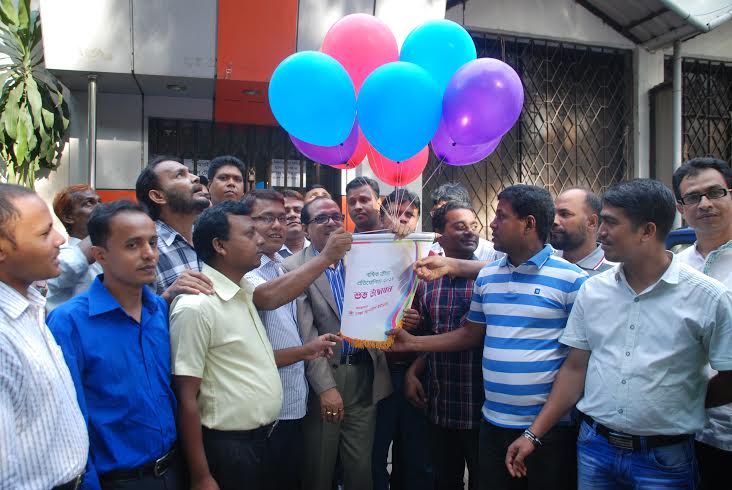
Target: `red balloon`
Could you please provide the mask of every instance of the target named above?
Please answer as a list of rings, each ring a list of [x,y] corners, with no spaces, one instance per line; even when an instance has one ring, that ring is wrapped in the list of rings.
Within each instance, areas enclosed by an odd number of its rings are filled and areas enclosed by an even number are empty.
[[[399,49],[394,35],[386,24],[374,16],[359,13],[345,16],[334,24],[327,33],[322,44],[321,51],[331,56],[341,63],[350,76],[357,95],[363,82],[369,74],[381,65],[399,60]]]
[[[380,180],[392,186],[404,186],[417,178],[423,172],[428,160],[429,154],[429,146],[426,146],[415,155],[408,159],[401,162],[397,162],[386,158],[369,145],[367,153],[370,166],[375,176]]]
[[[358,133],[358,140],[356,148],[350,158],[346,165],[350,165],[343,168],[354,168],[361,164],[366,156],[367,155],[367,151],[370,145],[368,141],[361,131],[359,126]]]
[[[343,164],[335,165],[330,165],[330,167],[337,169],[344,170],[348,170],[353,169],[360,165],[360,162],[355,164],[354,164],[350,161]]]

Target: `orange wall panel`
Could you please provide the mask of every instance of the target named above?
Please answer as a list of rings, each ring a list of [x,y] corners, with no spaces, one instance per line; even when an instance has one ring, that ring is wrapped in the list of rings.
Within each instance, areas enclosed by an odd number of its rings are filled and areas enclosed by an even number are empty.
[[[97,194],[101,197],[102,201],[106,203],[117,200],[122,199],[127,199],[137,203],[136,195],[134,190],[124,190],[96,189]]]

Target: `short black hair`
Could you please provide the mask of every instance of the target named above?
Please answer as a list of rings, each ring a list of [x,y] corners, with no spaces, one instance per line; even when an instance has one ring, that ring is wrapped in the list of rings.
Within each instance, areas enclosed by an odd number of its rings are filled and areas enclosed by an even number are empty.
[[[621,182],[608,189],[603,195],[602,200],[603,204],[622,209],[636,228],[650,222],[655,223],[657,231],[656,237],[659,241],[664,242],[673,225],[676,212],[674,197],[671,190],[659,181],[651,179],[634,179],[629,181]]]
[[[319,196],[305,204],[301,212],[301,223],[304,225],[308,224],[311,220],[310,212],[310,208],[314,203],[324,199],[330,200],[335,203],[334,200],[325,196]],[[340,210],[340,206],[339,207]]]
[[[532,185],[522,184],[516,184],[505,189],[499,193],[498,199],[508,202],[511,206],[514,212],[520,218],[525,218],[529,216],[533,216],[536,222],[536,229],[538,238],[544,243],[548,241],[549,234],[555,218],[555,209],[553,199],[549,191],[544,188]]]
[[[230,226],[227,215],[251,216],[251,207],[240,201],[225,201],[203,211],[195,223],[192,236],[194,248],[200,260],[207,262],[217,254],[212,243],[215,238],[222,240],[229,240]]]
[[[449,211],[457,209],[464,209],[472,211],[475,215],[475,212],[471,204],[467,202],[455,201],[448,201],[445,205],[435,210],[432,216],[432,226],[434,231],[440,232],[444,231],[447,221],[446,216]]]
[[[253,208],[257,200],[267,200],[277,202],[284,205],[284,199],[283,195],[279,192],[272,189],[254,189],[245,194],[241,201],[251,208]]]
[[[441,201],[451,202],[452,201],[456,201],[465,203],[471,201],[470,196],[466,188],[457,182],[448,182],[441,185],[431,192],[430,197],[434,206]]]
[[[211,182],[214,180],[216,174],[221,167],[226,166],[232,166],[237,168],[240,172],[244,180],[246,173],[246,165],[238,158],[231,155],[225,155],[223,156],[219,156],[212,159],[208,168],[208,181]]]
[[[396,205],[397,207],[404,203],[410,204],[415,207],[419,216],[421,205],[421,201],[417,195],[403,188],[401,189],[396,189],[386,196],[381,204],[380,213],[383,218],[386,213],[386,209],[391,205]]]
[[[303,195],[299,192],[293,189],[284,189],[281,193],[284,198],[288,198],[295,199],[302,201],[304,200],[304,199]]]
[[[371,188],[377,199],[380,195],[380,190],[378,182],[368,177],[363,176],[359,176],[350,181],[345,187],[346,195],[352,190],[367,185]]]
[[[144,208],[138,204],[126,199],[122,199],[107,203],[103,203],[96,206],[90,215],[87,226],[89,235],[92,245],[106,247],[108,238],[110,233],[110,221],[117,215],[124,212],[134,212],[147,214]]]
[[[677,202],[681,197],[680,185],[684,178],[694,176],[706,169],[711,169],[716,170],[721,173],[725,180],[727,189],[732,188],[732,169],[728,163],[723,160],[711,157],[701,157],[687,160],[674,172],[672,181],[674,194]]]
[[[161,163],[167,161],[173,161],[183,164],[183,160],[178,157],[166,155],[161,155],[153,158],[149,161],[138,177],[136,183],[136,196],[138,201],[144,208],[153,220],[158,220],[161,210],[159,205],[150,199],[149,194],[150,190],[160,190],[160,183],[154,169]]]
[[[32,189],[18,185],[12,184],[0,183],[0,238],[4,239],[11,243],[14,249],[17,245],[13,232],[15,223],[20,217],[20,212],[12,201],[19,198],[37,194]]]

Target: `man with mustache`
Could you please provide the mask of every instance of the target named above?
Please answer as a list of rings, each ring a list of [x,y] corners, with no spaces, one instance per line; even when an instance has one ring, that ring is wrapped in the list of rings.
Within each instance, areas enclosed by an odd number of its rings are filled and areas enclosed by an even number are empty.
[[[59,249],[64,239],[53,227],[53,220],[46,204],[30,189],[16,185],[0,184],[0,488],[22,490],[43,489],[76,490],[81,480],[89,449],[87,430],[77,401],[73,382],[63,356],[45,322],[45,298],[30,285],[34,282],[59,275]]]
[[[200,272],[201,264],[192,245],[193,223],[201,212],[210,206],[210,201],[205,195],[205,188],[200,184],[198,176],[191,174],[180,158],[168,156],[157,156],[150,161],[138,177],[136,184],[136,195],[138,200],[146,209],[156,224],[158,240],[159,257],[155,285],[155,292],[163,297],[170,304],[178,294],[213,294],[212,282]]]
[[[241,199],[244,193],[244,176],[246,173],[246,168],[243,162],[239,159],[233,156],[228,155],[214,158],[210,163],[208,170],[208,189],[210,193],[211,204],[215,205],[226,200],[231,200],[236,201]]]
[[[468,468],[470,489],[478,489],[480,412],[483,404],[482,348],[478,346],[460,352],[430,353],[415,360],[407,371],[404,383],[405,396],[410,403],[422,410],[427,410],[429,423],[427,432],[435,480],[435,490],[462,488],[466,463]],[[444,276],[436,281],[420,281],[415,294],[414,304],[421,317],[421,325],[429,334],[437,335],[461,329],[469,310],[475,280]],[[478,244],[479,222],[470,204],[451,201],[436,210],[432,216],[433,229],[440,234],[439,242],[446,257],[477,261],[475,254]],[[428,378],[425,390],[419,377],[426,370]]]
[[[58,307],[48,316],[48,324],[62,350],[73,379],[79,404],[86,420],[90,439],[89,456],[82,488],[86,490],[128,488],[155,490],[184,489],[181,460],[175,448],[177,437],[175,416],[176,400],[171,387],[170,344],[168,330],[168,304],[145,286],[154,282],[158,255],[156,226],[140,206],[124,199],[98,206],[91,214],[88,225],[93,255],[103,270],[87,291]]]
[[[346,197],[349,216],[355,225],[354,233],[372,232],[383,228],[380,217],[379,187],[378,182],[367,177],[356,177],[346,185]]]
[[[318,358],[306,364],[306,373],[312,392],[304,422],[305,452],[303,481],[306,490],[330,489],[338,456],[343,464],[345,488],[351,490],[372,489],[371,460],[376,404],[391,393],[392,389],[383,352],[377,349],[356,349],[344,342],[342,349],[335,345],[333,359]],[[343,260],[335,261],[309,286],[298,300],[297,307],[298,322],[303,341],[307,342],[326,333],[339,333],[343,302],[345,270]],[[336,203],[328,198],[317,198],[304,206],[301,217],[312,245],[285,260],[284,268],[289,271],[305,267],[323,256],[326,243],[335,235],[342,233],[344,216]]]
[[[578,488],[582,490],[618,488],[697,488],[697,466],[694,454],[694,433],[702,429],[705,421],[704,409],[732,402],[732,294],[719,282],[693,269],[665,250],[665,240],[672,226],[676,211],[673,193],[661,183],[650,179],[636,179],[614,185],[603,196],[599,240],[609,260],[620,262],[611,269],[590,278],[576,297],[569,320],[558,341],[570,349],[553,385],[547,402],[529,426],[507,449],[504,466],[515,478],[536,475],[535,465],[546,453],[546,438],[555,423],[576,404],[581,420],[577,442]],[[704,368],[708,361],[720,373],[708,382]]]
[[[427,352],[455,352],[483,346],[483,374],[485,401],[482,410],[479,451],[480,480],[478,489],[514,489],[514,484],[504,464],[506,446],[530,426],[535,416],[546,401],[555,378],[568,352],[557,340],[564,328],[576,296],[587,276],[580,268],[555,255],[547,241],[554,218],[553,200],[547,190],[536,186],[520,184],[508,187],[499,194],[496,215],[491,224],[494,245],[498,251],[505,252],[506,256],[483,267],[475,281],[470,311],[462,327],[443,334],[427,336],[414,336],[400,328],[389,333],[395,335],[393,350]],[[572,486],[575,469],[575,435],[568,416],[563,418],[562,424],[546,434],[543,452],[533,461],[534,467],[528,488],[538,488],[563,490]]]
[[[298,192],[291,189],[285,189],[282,193],[284,200],[284,204],[287,220],[287,231],[284,244],[278,253],[284,259],[310,245],[310,243],[305,236],[304,228],[301,221],[301,212],[304,205],[304,197]]]
[[[726,161],[705,157],[687,161],[673,173],[673,186],[678,210],[696,233],[697,242],[676,255],[679,260],[719,281],[732,290],[732,194],[732,171]],[[707,409],[705,426],[696,436],[696,453],[699,463],[702,489],[711,489],[726,477],[727,470],[732,464],[732,403]],[[715,375],[715,371],[707,369],[708,374]]]
[[[573,188],[561,193],[555,200],[555,218],[551,233],[550,243],[561,255],[564,259],[586,271],[590,276],[611,268],[613,264],[608,262],[602,249],[597,242],[597,233],[601,208],[601,200],[593,193],[585,189]]]

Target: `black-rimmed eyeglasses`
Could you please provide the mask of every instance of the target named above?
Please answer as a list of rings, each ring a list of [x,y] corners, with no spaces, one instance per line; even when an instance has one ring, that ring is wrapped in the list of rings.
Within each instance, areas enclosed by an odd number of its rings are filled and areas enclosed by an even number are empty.
[[[698,204],[704,196],[705,197],[710,200],[724,198],[732,189],[718,188],[713,188],[704,193],[690,193],[685,195],[678,199],[678,202],[684,205],[691,205]]]
[[[283,225],[287,225],[287,216],[283,215],[278,216],[268,215],[262,215],[260,216],[252,217],[253,220],[268,225],[272,225],[276,221]]]
[[[329,220],[333,220],[336,223],[343,223],[345,216],[339,213],[340,214],[320,215],[316,216],[306,223],[307,224],[315,223],[318,224],[326,224]]]

